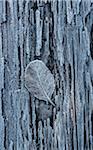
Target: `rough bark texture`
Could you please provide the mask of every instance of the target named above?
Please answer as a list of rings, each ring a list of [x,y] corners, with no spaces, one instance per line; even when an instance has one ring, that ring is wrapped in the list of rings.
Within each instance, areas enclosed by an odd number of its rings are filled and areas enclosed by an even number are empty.
[[[47,2],[36,0],[38,1],[28,0],[14,0],[8,1],[4,0],[0,0],[0,150],[93,150],[93,5],[92,0],[56,0],[52,0]],[[29,93],[25,87],[24,72],[26,67],[29,62],[36,59],[39,59],[43,61],[54,75],[56,87],[51,99],[56,105],[55,107],[38,100]]]

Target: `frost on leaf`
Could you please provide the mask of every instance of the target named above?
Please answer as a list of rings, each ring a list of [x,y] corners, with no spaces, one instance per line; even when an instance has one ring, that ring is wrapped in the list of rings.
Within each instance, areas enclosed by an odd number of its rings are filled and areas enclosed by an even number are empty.
[[[51,97],[53,93],[55,86],[54,82],[54,78],[50,71],[44,63],[40,60],[35,60],[31,62],[27,65],[25,72],[25,85],[29,92],[31,92],[31,94],[32,94],[37,98],[41,100],[48,101],[54,106],[56,105],[51,101]]]

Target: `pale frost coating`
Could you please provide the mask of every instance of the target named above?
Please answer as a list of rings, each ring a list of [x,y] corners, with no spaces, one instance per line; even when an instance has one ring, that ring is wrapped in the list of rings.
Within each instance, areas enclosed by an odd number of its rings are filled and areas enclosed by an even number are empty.
[[[44,63],[40,60],[35,60],[31,62],[27,65],[25,72],[25,85],[29,92],[30,92],[37,98],[41,100],[48,101],[54,106],[56,105],[51,101],[51,97],[53,93],[55,86],[54,82],[54,78],[50,71]]]

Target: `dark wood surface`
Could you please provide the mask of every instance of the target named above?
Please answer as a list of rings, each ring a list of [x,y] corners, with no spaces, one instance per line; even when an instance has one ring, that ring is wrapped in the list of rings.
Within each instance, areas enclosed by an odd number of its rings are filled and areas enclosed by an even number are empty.
[[[38,1],[30,0],[12,0],[8,1],[4,0],[0,0],[0,150],[93,150],[93,4],[92,0],[55,0],[44,1],[44,0]],[[55,80],[55,89],[51,99],[56,105],[54,108],[51,104],[47,104],[42,100],[40,101],[28,92],[25,86],[24,74],[27,64],[35,59],[39,59],[43,61],[49,69],[53,75]]]

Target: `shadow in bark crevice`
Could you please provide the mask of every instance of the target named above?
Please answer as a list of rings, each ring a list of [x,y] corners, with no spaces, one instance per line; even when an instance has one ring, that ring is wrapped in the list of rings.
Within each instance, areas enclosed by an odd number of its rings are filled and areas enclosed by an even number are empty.
[[[93,23],[92,25],[90,35],[90,52],[92,60],[93,60]]]

